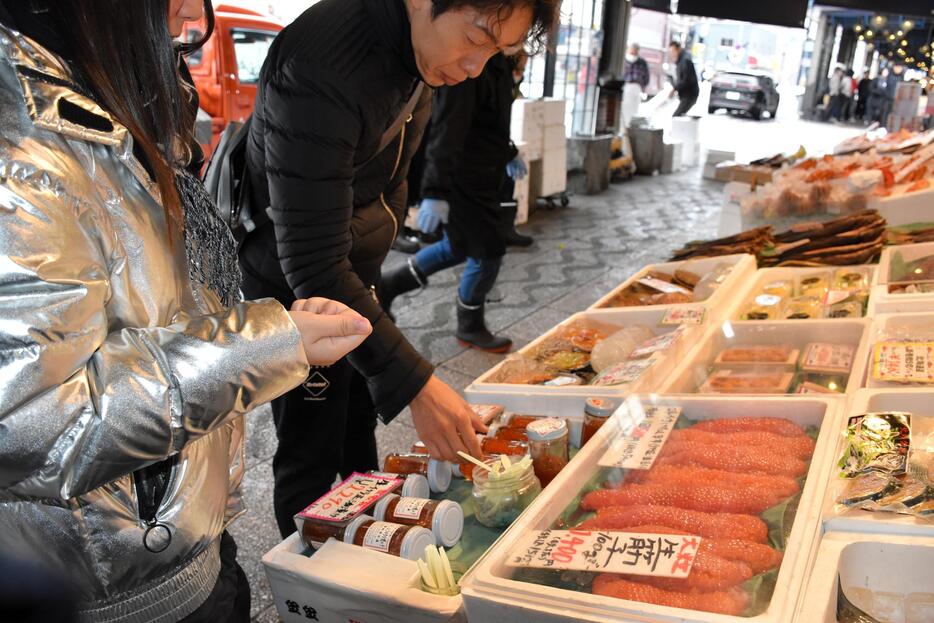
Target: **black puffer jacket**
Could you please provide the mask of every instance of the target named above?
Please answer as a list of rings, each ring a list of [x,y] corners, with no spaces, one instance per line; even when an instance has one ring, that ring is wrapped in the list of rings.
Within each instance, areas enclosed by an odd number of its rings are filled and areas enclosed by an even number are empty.
[[[696,70],[691,55],[686,51],[682,50],[676,63],[676,79],[674,89],[681,99],[697,97],[699,93],[699,88]]]
[[[310,8],[275,39],[262,70],[249,140],[247,156],[256,207],[270,205],[272,221],[247,237],[240,254],[244,272],[268,284],[268,293],[289,305],[293,299],[319,296],[341,301],[370,319],[375,331],[348,359],[365,376],[378,414],[387,422],[411,401],[432,375],[432,365],[422,358],[377,304],[371,293],[405,212],[407,167],[429,118],[431,90],[426,87],[404,135],[374,157],[383,134],[402,111],[419,81],[404,0],[325,0]]]
[[[518,153],[510,138],[510,122],[514,83],[511,66],[503,53],[490,59],[480,76],[454,86],[437,89],[432,107],[432,121],[425,151],[425,168],[421,184],[421,197],[448,200],[451,210],[446,232],[456,253],[480,259],[501,257],[505,252],[505,235],[511,224],[512,214],[500,208],[506,174],[505,167]]]

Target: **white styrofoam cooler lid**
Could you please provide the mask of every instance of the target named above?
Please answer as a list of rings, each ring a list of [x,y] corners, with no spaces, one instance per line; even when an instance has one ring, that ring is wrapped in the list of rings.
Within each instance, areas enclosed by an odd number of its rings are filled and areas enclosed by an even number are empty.
[[[577,497],[581,487],[593,477],[599,460],[614,438],[613,426],[604,426],[472,570],[461,581],[466,608],[471,620],[517,623],[528,621],[552,623],[568,623],[572,621],[615,622],[650,621],[714,623],[742,620],[733,617],[621,600],[513,580],[510,568],[504,565],[518,539],[528,532],[552,528],[556,519]],[[787,418],[800,424],[820,426],[820,431],[808,474],[769,608],[765,613],[747,620],[759,623],[776,623],[791,620],[818,535],[820,508],[830,470],[830,454],[839,425],[839,401],[816,399],[757,398],[754,415]],[[635,403],[682,407],[686,415],[695,419],[732,418],[751,415],[749,399],[729,397],[642,396],[629,398],[627,409]]]

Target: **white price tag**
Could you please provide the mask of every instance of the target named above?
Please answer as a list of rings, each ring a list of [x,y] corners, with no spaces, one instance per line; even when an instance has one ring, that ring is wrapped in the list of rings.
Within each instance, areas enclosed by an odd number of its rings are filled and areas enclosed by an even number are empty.
[[[402,498],[397,504],[392,514],[392,518],[402,518],[414,520],[418,520],[422,511],[429,501],[428,499],[414,498]]]
[[[360,514],[385,495],[400,487],[404,483],[402,479],[354,473],[339,485],[324,495],[300,513],[301,517],[326,521],[342,522],[351,520]]]
[[[646,470],[650,468],[682,412],[681,407],[647,407],[635,413],[635,406],[631,406],[617,416],[621,431],[601,458],[597,464],[603,467]]]
[[[645,342],[630,354],[630,359],[639,359],[650,356],[655,353],[664,351],[669,348],[682,337],[687,329],[683,324],[671,332],[662,334]]]
[[[689,575],[701,543],[701,538],[696,536],[673,535],[611,531],[546,530],[526,534],[518,541],[507,562],[508,566],[614,573],[674,578],[685,578]]]
[[[666,294],[676,294],[692,295],[691,291],[675,284],[658,279],[649,277],[638,279],[638,283],[646,286]]]
[[[644,359],[635,359],[622,362],[606,369],[593,379],[591,384],[595,386],[613,386],[629,384],[641,377],[657,360],[657,355],[652,356]]]
[[[669,308],[661,321],[660,325],[700,325],[705,322],[707,310],[704,306],[688,306],[690,307]]]
[[[363,547],[389,553],[393,535],[404,526],[391,523],[378,521],[370,525],[365,534],[362,545]]]

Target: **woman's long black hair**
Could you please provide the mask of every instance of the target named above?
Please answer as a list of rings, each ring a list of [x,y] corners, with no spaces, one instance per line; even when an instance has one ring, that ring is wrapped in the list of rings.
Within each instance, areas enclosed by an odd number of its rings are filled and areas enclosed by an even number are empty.
[[[175,168],[188,165],[190,147],[195,144],[194,127],[197,111],[191,104],[179,74],[179,53],[188,54],[200,48],[213,33],[214,18],[211,0],[203,0],[207,25],[203,38],[193,42],[176,44],[168,31],[168,0],[30,0],[48,14],[48,23],[61,39],[80,83],[98,103],[129,131],[144,154],[160,190],[170,233],[173,238],[183,229],[182,208],[175,182]]]

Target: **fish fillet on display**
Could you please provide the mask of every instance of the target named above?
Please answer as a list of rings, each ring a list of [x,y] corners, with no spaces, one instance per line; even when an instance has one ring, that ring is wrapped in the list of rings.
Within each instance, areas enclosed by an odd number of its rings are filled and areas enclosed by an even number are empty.
[[[712,444],[699,442],[666,443],[658,457],[656,464],[672,464],[686,466],[695,466],[741,473],[756,472],[796,477],[806,474],[807,464],[799,458],[777,451],[759,447],[753,448],[743,447],[725,443],[721,444]]]
[[[677,482],[661,484],[627,484],[615,489],[601,489],[590,492],[582,500],[581,507],[586,510],[594,510],[605,507],[626,506],[637,504],[647,504],[667,506],[676,506],[684,509],[706,512],[721,512],[757,515],[781,502],[783,498],[771,491],[748,488],[733,488],[714,484]]]
[[[701,482],[736,488],[752,488],[769,491],[782,498],[794,496],[801,488],[796,479],[786,476],[755,473],[741,473],[691,466],[682,466],[670,464],[660,464],[648,470],[632,470],[627,476],[625,482],[639,484],[693,483]],[[613,484],[606,488],[618,488],[622,484]]]
[[[578,528],[584,530],[613,530],[626,531],[635,527],[648,525],[669,527],[706,538],[723,539],[738,539],[760,543],[766,542],[768,535],[768,526],[761,518],[752,515],[693,511],[671,506],[640,504],[623,507],[606,507],[597,509],[597,515],[585,521]]]
[[[733,419],[720,419],[699,421],[690,428],[694,430],[698,430],[719,433],[754,432],[754,431],[769,432],[785,436],[797,436],[806,435],[805,431],[795,423],[783,418],[759,417],[742,417]]]
[[[593,594],[670,607],[738,616],[748,607],[749,601],[748,595],[737,587],[724,591],[703,592],[699,591],[684,592],[664,590],[642,582],[626,580],[611,574],[603,574],[595,578],[592,587]]]
[[[806,460],[812,456],[815,446],[815,441],[807,435],[788,436],[764,431],[748,431],[728,433],[718,433],[702,430],[695,428],[672,430],[667,442],[680,442],[728,443],[751,447],[765,447],[788,452],[801,459]]]

